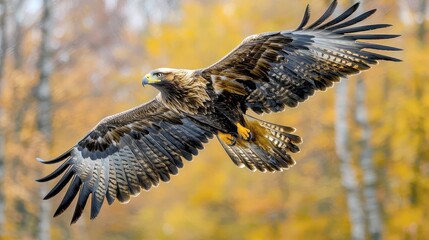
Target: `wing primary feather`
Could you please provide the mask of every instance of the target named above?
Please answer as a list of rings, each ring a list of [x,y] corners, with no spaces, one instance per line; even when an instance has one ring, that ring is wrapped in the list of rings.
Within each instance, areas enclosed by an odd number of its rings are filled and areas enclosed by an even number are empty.
[[[300,24],[295,31],[298,31],[303,29],[308,22],[310,18],[310,6],[308,5],[307,4],[306,8],[303,18]]]
[[[91,192],[88,186],[88,182],[84,182],[81,190],[79,194],[75,209],[71,222],[71,224],[75,223],[81,216],[85,207],[87,200]]]
[[[392,57],[379,54],[370,52],[362,51],[362,53],[364,53],[368,54],[369,58],[376,60],[383,60],[397,62],[401,62],[402,60]]]
[[[54,218],[55,217],[59,215],[65,211],[65,209],[67,209],[76,196],[80,188],[82,183],[81,179],[77,176],[74,176],[74,177],[67,191],[57,209],[54,214]]]
[[[373,40],[390,39],[395,38],[400,36],[402,35],[392,34],[360,34],[358,35],[349,35],[344,37],[344,38],[354,40]]]
[[[402,51],[402,49],[394,47],[382,45],[370,43],[360,42],[358,43],[359,47],[369,49],[381,50],[390,51]]]
[[[308,27],[306,28],[309,29],[314,29],[322,23],[328,18],[331,16],[335,9],[338,3],[337,0],[334,0],[330,5],[323,15],[316,21]]]
[[[324,29],[340,22],[352,15],[358,8],[360,4],[360,2],[357,2],[340,15],[332,20],[323,25],[319,26],[318,29]]]
[[[71,167],[67,171],[54,187],[51,190],[43,199],[46,200],[51,198],[59,193],[67,184],[73,176],[74,172]]]
[[[333,26],[325,29],[331,31],[332,31],[350,26],[354,24],[356,24],[364,20],[372,15],[376,12],[376,9],[372,9],[350,20]]]
[[[44,164],[52,164],[57,163],[65,159],[70,156],[71,152],[72,149],[71,149],[67,151],[58,157],[54,159],[50,160],[46,160],[46,161],[40,158],[36,158],[36,160]]]
[[[54,171],[48,175],[42,178],[35,180],[38,182],[46,182],[51,180],[55,178],[65,171],[70,165],[69,161],[66,161],[59,167]]]
[[[367,25],[355,27],[349,28],[340,29],[333,32],[339,34],[353,33],[358,32],[369,31],[378,29],[385,28],[392,26],[391,24],[375,24],[371,25]]]

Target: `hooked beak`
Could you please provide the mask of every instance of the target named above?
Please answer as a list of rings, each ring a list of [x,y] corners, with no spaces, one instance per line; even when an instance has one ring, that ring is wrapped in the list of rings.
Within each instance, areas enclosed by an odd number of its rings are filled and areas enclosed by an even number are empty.
[[[145,76],[142,81],[142,85],[144,86],[149,83],[149,82],[146,76]]]
[[[151,84],[160,82],[162,81],[155,78],[150,74],[146,74],[142,81],[142,85],[145,86],[147,84]]]

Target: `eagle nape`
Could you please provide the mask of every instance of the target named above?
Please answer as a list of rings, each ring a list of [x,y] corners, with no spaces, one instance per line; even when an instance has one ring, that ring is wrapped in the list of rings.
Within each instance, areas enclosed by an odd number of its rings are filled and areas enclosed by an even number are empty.
[[[191,161],[211,138],[216,136],[233,163],[240,167],[245,167],[251,171],[276,172],[288,169],[296,163],[292,155],[300,150],[298,146],[303,140],[295,134],[295,128],[271,123],[246,115],[250,110],[258,114],[277,112],[296,106],[317,92],[331,87],[342,78],[367,70],[380,61],[401,61],[384,53],[402,49],[375,43],[372,40],[391,39],[399,35],[366,33],[371,30],[388,28],[389,24],[372,24],[355,26],[375,14],[375,9],[355,15],[360,3],[355,4],[337,16],[333,16],[337,5],[335,0],[320,18],[308,25],[310,14],[308,6],[300,25],[294,30],[271,32],[249,36],[233,50],[219,61],[206,68],[194,70],[163,68],[153,70],[142,79],[142,86],[151,85],[159,90],[159,94],[150,101],[126,111],[104,118],[83,138],[74,146],[58,157],[50,161],[37,160],[45,164],[62,163],[55,171],[37,181],[45,182],[60,178],[44,199],[50,199],[68,187],[54,215],[60,215],[77,199],[71,223],[76,222],[82,215],[87,202],[91,196],[90,219],[97,217],[104,203],[112,204],[116,200],[125,203],[142,190],[148,190],[162,182],[167,182],[184,166],[183,160]]]

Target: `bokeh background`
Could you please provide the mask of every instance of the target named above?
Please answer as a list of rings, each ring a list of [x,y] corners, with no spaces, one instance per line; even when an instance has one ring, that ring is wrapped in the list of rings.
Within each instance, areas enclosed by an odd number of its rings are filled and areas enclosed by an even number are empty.
[[[141,194],[126,205],[116,203],[111,206],[105,204],[98,218],[92,222],[87,211],[78,223],[70,226],[72,208],[56,219],[51,217],[62,197],[42,202],[42,195],[55,183],[39,184],[34,181],[55,169],[35,161],[36,155],[49,160],[72,146],[103,117],[135,106],[153,98],[158,93],[152,87],[141,88],[141,77],[152,69],[160,67],[202,68],[217,61],[250,34],[294,28],[300,23],[306,4],[311,4],[313,21],[324,12],[330,1],[256,0],[215,1],[211,0],[93,0],[0,0],[0,233],[1,239],[313,239],[429,239],[429,120],[425,119],[429,111],[429,53],[427,25],[429,14],[427,0],[365,0],[362,9],[378,8],[378,12],[365,23],[392,23],[393,27],[382,31],[403,36],[382,43],[405,49],[390,55],[403,59],[402,63],[381,63],[371,70],[349,80],[333,89],[315,95],[297,108],[262,117],[267,120],[297,128],[297,134],[304,138],[300,153],[293,156],[298,162],[291,170],[273,174],[253,172],[237,168],[230,160],[217,141],[212,141],[167,184],[162,182],[158,188]],[[338,2],[342,10],[352,4],[347,0]]]

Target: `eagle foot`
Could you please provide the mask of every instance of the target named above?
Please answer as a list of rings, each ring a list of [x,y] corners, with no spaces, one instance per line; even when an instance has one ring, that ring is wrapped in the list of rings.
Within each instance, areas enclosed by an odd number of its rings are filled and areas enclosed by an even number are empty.
[[[228,145],[230,146],[234,146],[236,143],[236,139],[233,135],[221,132],[218,132],[218,135],[220,139]]]
[[[247,128],[243,126],[239,123],[236,124],[237,128],[237,132],[241,138],[247,141],[248,141],[252,139],[252,134],[250,130],[250,129]]]

